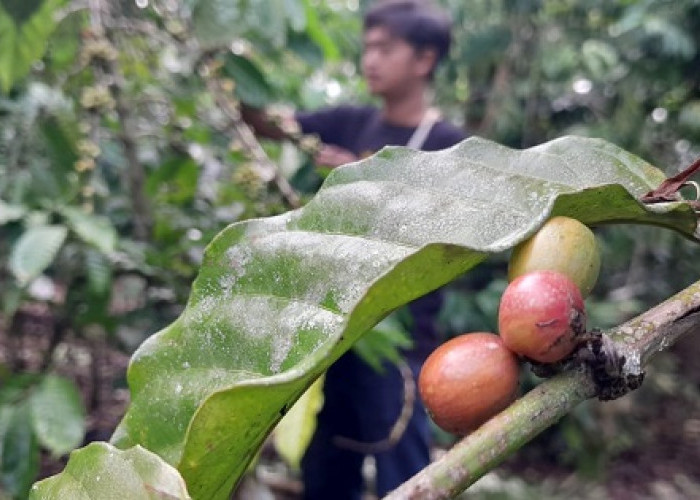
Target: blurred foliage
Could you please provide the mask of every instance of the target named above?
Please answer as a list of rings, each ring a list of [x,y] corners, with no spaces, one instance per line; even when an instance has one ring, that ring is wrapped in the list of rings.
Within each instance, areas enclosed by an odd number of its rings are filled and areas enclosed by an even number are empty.
[[[39,469],[39,448],[60,457],[83,442],[86,422],[81,400],[73,383],[51,374],[61,368],[56,351],[63,342],[75,339],[103,342],[130,352],[150,334],[173,320],[183,307],[206,245],[224,226],[241,219],[286,211],[288,203],[270,178],[269,161],[291,177],[305,157],[289,146],[264,145],[262,155],[242,139],[236,98],[255,105],[318,99],[323,90],[319,83],[303,97],[305,84],[324,60],[338,59],[345,34],[336,36],[325,24],[336,10],[304,1],[268,2],[83,2],[53,1],[19,2],[7,0],[0,3],[0,255],[0,472],[0,496],[23,498]],[[32,348],[20,318],[33,314],[38,303],[51,324],[41,335],[48,338],[47,344]],[[334,29],[344,33],[358,22],[349,17]],[[45,384],[53,383],[52,399],[42,402]],[[49,404],[56,408],[53,416],[42,409]],[[52,418],[61,417],[64,427],[58,428]]]
[[[38,444],[59,454],[68,450],[54,449],[21,416],[52,370],[52,350],[68,336],[98,338],[128,351],[181,312],[206,244],[226,225],[241,219],[276,214],[290,207],[259,158],[242,138],[235,114],[237,101],[288,108],[313,108],[346,100],[370,102],[359,72],[361,15],[369,0],[260,0],[224,2],[211,0],[0,1],[0,301],[2,305],[0,336],[19,338],[17,315],[30,304],[43,303],[53,318],[49,351],[34,367],[26,367],[9,347],[0,352],[0,380],[4,388],[28,383],[20,398],[0,399],[0,445],[36,453]],[[453,51],[435,78],[435,100],[449,118],[470,132],[515,147],[527,147],[567,133],[602,137],[649,160],[672,175],[700,155],[700,1],[691,0],[442,0],[455,19]],[[603,328],[621,322],[697,279],[700,265],[690,244],[668,230],[632,226],[596,228],[603,253],[602,277],[588,302],[590,325]],[[584,405],[562,423],[555,436],[539,443],[534,451],[597,473],[608,458],[639,441],[631,411],[616,416],[616,445],[601,437],[599,407]],[[495,313],[505,282],[506,254],[484,264],[450,286],[440,321],[446,337],[469,330],[495,330]],[[264,152],[304,198],[312,195],[324,177],[295,146],[262,143]],[[695,398],[682,372],[673,372],[681,380],[671,390],[648,384],[630,400],[657,401],[670,390],[685,398]],[[18,493],[35,471],[33,457],[19,477],[0,476],[0,492]],[[0,469],[9,471],[13,454],[0,453]],[[27,379],[25,371],[48,374]]]

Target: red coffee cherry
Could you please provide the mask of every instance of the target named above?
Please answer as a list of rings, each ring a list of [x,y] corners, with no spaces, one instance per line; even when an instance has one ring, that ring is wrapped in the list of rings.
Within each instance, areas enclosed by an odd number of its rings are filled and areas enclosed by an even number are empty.
[[[583,299],[577,286],[565,275],[552,271],[535,271],[520,276],[509,284],[502,296],[498,314],[499,332],[506,346],[515,353],[539,362],[550,363],[559,361],[571,353],[577,344],[577,337],[585,331],[585,315]]]
[[[505,347],[501,338],[493,333],[478,332],[460,335],[439,346],[426,360],[421,371],[418,382],[420,395],[429,413],[437,425],[448,432],[462,435],[470,432],[508,406],[517,397],[519,368],[516,356]]]

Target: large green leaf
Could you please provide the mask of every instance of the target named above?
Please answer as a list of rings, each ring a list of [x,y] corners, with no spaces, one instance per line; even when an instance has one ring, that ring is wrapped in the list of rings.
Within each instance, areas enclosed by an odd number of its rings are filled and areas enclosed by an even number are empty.
[[[142,444],[178,467],[193,498],[224,499],[276,422],[307,387],[363,334],[394,309],[445,284],[484,260],[490,253],[501,252],[525,239],[554,214],[570,215],[588,223],[623,222],[659,224],[697,239],[695,214],[685,202],[647,208],[635,199],[662,181],[662,173],[640,159],[602,140],[567,137],[525,151],[514,150],[474,137],[446,151],[428,153],[390,147],[365,160],[334,170],[313,200],[303,208],[277,217],[232,224],[211,242],[185,311],[173,324],[147,340],[133,356],[127,375],[132,394],[131,406],[112,439],[120,447]]]
[[[40,443],[55,455],[60,456],[74,449],[82,443],[85,432],[85,411],[79,391],[71,381],[55,375],[46,375],[30,398],[31,420],[34,431]]]
[[[125,451],[118,450],[105,443],[93,443],[71,453],[69,462],[63,472],[35,484],[31,489],[29,498],[36,500],[90,500],[94,499],[107,500],[123,500],[189,499],[185,484],[176,470],[164,462],[156,455],[140,447],[135,447]]]
[[[68,231],[66,227],[61,225],[40,225],[30,227],[23,233],[13,247],[9,261],[10,269],[21,285],[26,284],[43,272],[53,261],[64,242]]]
[[[14,83],[28,73],[32,64],[44,54],[47,44],[47,40],[55,26],[54,15],[56,8],[63,2],[59,0],[27,1],[9,0],[3,0],[0,4],[0,88],[7,93]]]

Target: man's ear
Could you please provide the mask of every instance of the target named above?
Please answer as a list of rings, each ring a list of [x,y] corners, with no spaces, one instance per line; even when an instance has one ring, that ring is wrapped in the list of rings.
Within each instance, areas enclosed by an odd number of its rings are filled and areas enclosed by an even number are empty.
[[[431,48],[424,48],[416,51],[416,62],[415,71],[421,76],[428,78],[432,72],[437,63],[437,53],[435,49]]]

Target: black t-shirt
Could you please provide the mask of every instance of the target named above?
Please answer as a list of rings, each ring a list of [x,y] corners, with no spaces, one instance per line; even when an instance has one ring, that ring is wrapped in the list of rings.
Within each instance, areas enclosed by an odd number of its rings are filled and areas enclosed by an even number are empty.
[[[416,128],[394,125],[385,121],[377,108],[370,106],[350,106],[346,105],[313,112],[297,113],[296,119],[305,134],[317,134],[323,143],[334,145],[347,149],[360,157],[365,157],[377,151],[387,145],[406,145]],[[434,124],[421,149],[428,151],[433,151],[442,149],[452,146],[466,137],[464,132],[448,122],[441,120]]]
[[[340,106],[313,112],[296,113],[296,119],[304,134],[317,134],[323,143],[338,146],[348,150],[360,157],[367,157],[387,145],[406,145],[416,128],[394,125],[384,121],[379,110],[370,106]],[[438,290],[416,300],[409,305],[413,322],[410,328],[414,342],[414,349],[406,354],[413,359],[421,361],[439,344],[439,337],[436,324],[436,317],[442,304],[442,293]],[[441,119],[434,124],[421,149],[428,151],[440,150],[451,146],[464,139],[466,135],[462,130]]]

